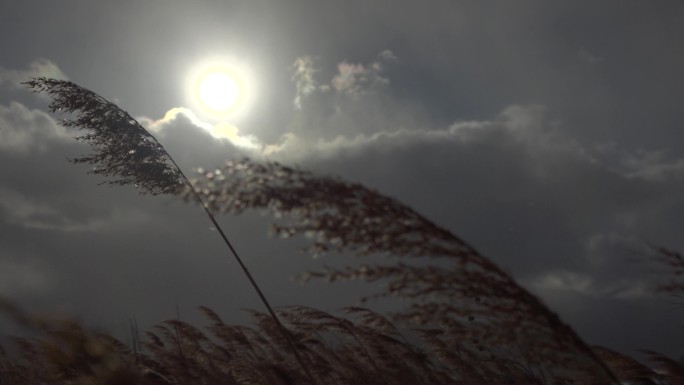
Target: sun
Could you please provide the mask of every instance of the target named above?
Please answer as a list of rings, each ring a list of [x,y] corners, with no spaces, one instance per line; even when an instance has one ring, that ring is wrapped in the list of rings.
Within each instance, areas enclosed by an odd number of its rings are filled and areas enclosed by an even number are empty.
[[[240,92],[237,82],[229,73],[223,72],[212,72],[200,79],[197,91],[199,100],[205,108],[218,113],[229,111],[235,104],[238,99]]]
[[[197,65],[190,73],[188,85],[190,102],[193,108],[202,115],[213,120],[234,120],[238,119],[246,114],[253,101],[256,89],[255,83],[247,66],[233,59],[220,58],[220,59],[206,60]]]

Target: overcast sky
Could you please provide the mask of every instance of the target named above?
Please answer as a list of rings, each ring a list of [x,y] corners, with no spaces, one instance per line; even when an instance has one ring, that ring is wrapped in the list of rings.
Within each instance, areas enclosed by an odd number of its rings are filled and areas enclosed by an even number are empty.
[[[676,356],[683,354],[682,315],[667,298],[652,293],[660,274],[644,253],[645,242],[684,251],[684,122],[681,103],[684,98],[684,3],[680,1],[403,1],[159,0],[103,2],[26,0],[1,2],[0,25],[0,293],[34,310],[75,314],[89,324],[120,333],[133,316],[144,326],[176,315],[176,306],[184,319],[194,319],[196,305],[209,305],[228,318],[241,307],[260,308],[256,298],[200,210],[167,197],[138,196],[136,189],[98,186],[99,178],[86,174],[88,167],[70,165],[65,159],[89,152],[46,111],[47,99],[28,93],[19,83],[35,75],[69,79],[117,103],[149,127],[187,172],[199,166],[210,168],[241,154],[279,161],[361,182],[397,198],[470,242],[540,297],[588,341],[631,353],[645,347]],[[362,289],[321,284],[302,286],[289,281],[293,274],[321,263],[299,253],[297,243],[268,239],[265,219],[257,215],[220,218],[274,304],[305,304],[332,310],[353,304]],[[239,115],[218,119],[199,110],[188,80],[197,68],[217,57],[250,73],[242,91],[254,96]]]

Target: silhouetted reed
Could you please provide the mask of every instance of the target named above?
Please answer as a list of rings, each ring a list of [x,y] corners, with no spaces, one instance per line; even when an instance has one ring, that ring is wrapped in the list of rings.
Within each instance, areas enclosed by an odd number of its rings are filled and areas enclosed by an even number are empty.
[[[460,238],[400,202],[356,183],[310,173],[276,163],[260,163],[247,159],[231,161],[212,171],[205,171],[192,184],[158,141],[127,113],[96,94],[70,82],[41,78],[26,83],[31,89],[51,95],[50,111],[75,115],[62,124],[86,131],[79,139],[92,145],[94,153],[74,160],[95,166],[91,172],[108,178],[106,183],[138,186],[142,193],[179,195],[188,202],[199,202],[226,242],[268,309],[269,315],[250,310],[254,326],[225,324],[212,309],[200,308],[211,324],[204,330],[178,320],[165,321],[138,339],[144,348],[129,347],[110,336],[89,332],[73,321],[57,321],[29,316],[10,304],[0,301],[3,311],[34,332],[34,338],[15,338],[16,355],[0,350],[0,385],[77,384],[149,384],[312,384],[314,377],[319,384],[610,384],[622,382],[650,384],[677,384],[684,376],[681,363],[655,353],[648,353],[663,369],[659,373],[622,354],[600,347],[589,347],[540,300],[516,283],[509,275]],[[251,209],[269,211],[281,218],[272,230],[281,236],[307,235],[311,240],[308,250],[316,255],[332,252],[360,257],[343,268],[329,267],[305,274],[304,280],[322,278],[331,281],[359,279],[382,284],[382,289],[364,299],[399,298],[404,305],[387,317],[362,307],[344,308],[345,317],[302,306],[272,309],[216,221],[214,213],[238,214]],[[679,275],[684,259],[677,253],[662,251],[663,260]],[[681,290],[682,286],[669,286],[669,290]]]
[[[433,330],[426,335],[444,358],[440,365],[500,366],[523,358],[528,371],[540,377],[558,378],[579,373],[604,373],[607,382],[611,377],[610,372],[581,339],[537,298],[519,285],[506,273],[457,236],[397,201],[359,184],[347,182],[337,178],[320,176],[272,162],[263,164],[245,159],[229,162],[216,170],[204,172],[194,184],[194,191],[198,191],[213,211],[238,214],[248,209],[268,210],[283,218],[272,230],[281,236],[308,235],[313,240],[308,250],[317,254],[332,250],[359,256],[382,255],[406,260],[402,262],[391,259],[385,264],[373,263],[309,272],[308,277],[326,278],[330,281],[357,279],[383,283],[384,290],[371,296],[377,298],[392,296],[405,300],[408,306],[394,313],[394,320],[408,321]],[[439,257],[441,267],[431,263]]]
[[[49,106],[50,112],[69,113],[74,118],[62,120],[61,124],[66,127],[73,127],[86,133],[75,138],[91,145],[94,153],[71,160],[75,163],[84,163],[93,165],[91,173],[101,175],[107,178],[104,183],[119,185],[132,185],[144,192],[154,195],[163,194],[177,194],[186,186],[197,203],[199,203],[227,246],[269,313],[274,319],[285,339],[290,342],[293,353],[304,371],[308,373],[308,368],[301,360],[288,332],[283,326],[266,297],[210,210],[197,192],[193,190],[191,183],[171,156],[152,134],[126,112],[99,95],[72,82],[41,77],[23,83],[36,92],[43,92],[52,98]]]

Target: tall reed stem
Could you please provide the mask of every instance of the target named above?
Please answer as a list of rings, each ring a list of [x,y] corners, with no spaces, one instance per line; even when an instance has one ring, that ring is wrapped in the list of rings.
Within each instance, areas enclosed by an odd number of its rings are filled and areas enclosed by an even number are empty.
[[[183,183],[189,187],[193,195],[200,204],[243,271],[289,345],[297,361],[312,384],[316,384],[313,375],[303,361],[289,332],[282,323],[214,216],[190,181],[172,157],[153,135],[125,111],[96,93],[69,81],[40,77],[23,83],[36,92],[47,92],[53,99],[49,106],[51,112],[64,112],[79,113],[75,119],[61,121],[64,127],[74,127],[89,132],[75,139],[91,143],[96,150],[94,154],[71,160],[75,163],[87,163],[103,167],[95,167],[91,173],[107,176],[116,176],[121,178],[107,183],[122,185],[140,183],[150,193],[154,195],[162,193],[177,193],[179,184]],[[159,159],[169,159],[174,169],[165,161]]]
[[[297,361],[313,385],[317,383],[308,367],[304,362],[298,351],[295,343],[290,333],[277,315],[254,278],[223,230],[195,188],[177,164],[173,158],[169,155],[169,159],[180,172],[182,177],[194,196],[205,212],[238,263],[262,302],[275,322],[279,330],[288,343]]]

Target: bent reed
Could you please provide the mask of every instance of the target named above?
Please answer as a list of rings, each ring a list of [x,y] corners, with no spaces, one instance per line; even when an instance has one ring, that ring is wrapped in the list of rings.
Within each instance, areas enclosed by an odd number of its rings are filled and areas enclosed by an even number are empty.
[[[74,322],[49,320],[29,315],[5,301],[3,311],[38,334],[34,339],[15,339],[16,354],[0,353],[0,384],[393,384],[616,384],[620,383],[673,384],[684,379],[684,368],[679,362],[651,352],[651,358],[665,369],[657,371],[608,348],[588,346],[566,323],[500,268],[459,237],[396,200],[360,184],[315,174],[273,162],[261,163],[248,159],[232,160],[211,171],[202,171],[192,183],[158,141],[127,113],[95,93],[70,82],[37,77],[25,84],[52,97],[50,111],[76,115],[62,124],[87,131],[77,139],[90,143],[95,153],[73,161],[95,165],[92,172],[109,178],[106,183],[139,186],[144,193],[174,195],[190,203],[199,203],[219,231],[269,312],[250,311],[254,323],[250,326],[225,324],[213,309],[200,308],[211,324],[205,331],[176,319],[163,322],[128,346],[109,335],[90,332]],[[272,308],[216,221],[216,214],[239,214],[247,210],[267,211],[281,218],[272,231],[284,237],[307,235],[312,240],[307,250],[315,255],[331,251],[357,257],[345,268],[326,267],[303,275],[303,280],[322,279],[333,281],[356,279],[382,283],[382,290],[364,299],[398,298],[405,306],[390,314],[382,315],[366,308],[346,307],[342,316],[303,306]],[[383,263],[370,262],[369,256],[382,256]]]

